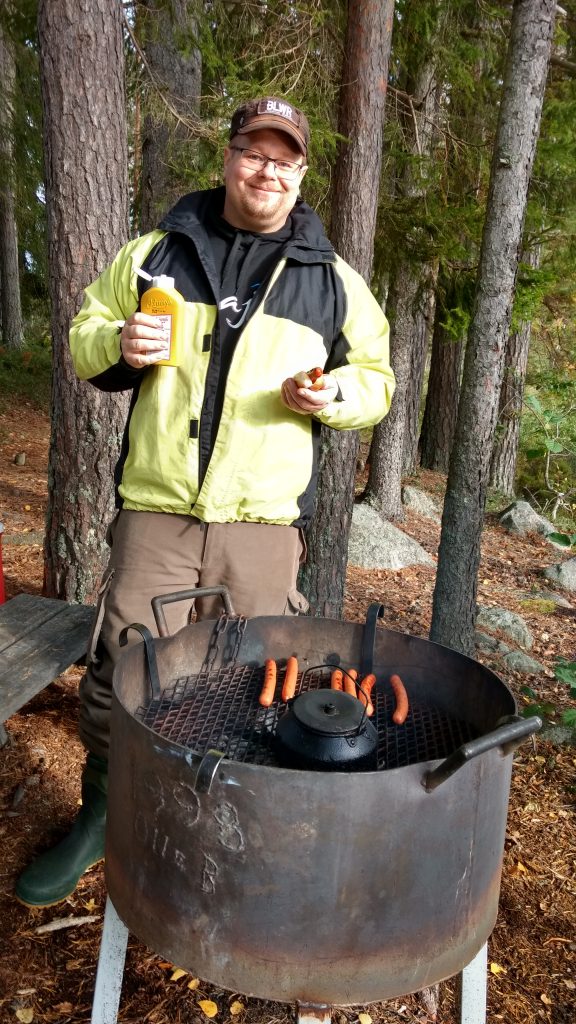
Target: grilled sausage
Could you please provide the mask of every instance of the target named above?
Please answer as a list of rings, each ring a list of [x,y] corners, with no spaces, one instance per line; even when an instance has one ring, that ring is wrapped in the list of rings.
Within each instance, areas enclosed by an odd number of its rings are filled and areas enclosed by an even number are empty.
[[[317,391],[324,388],[324,382],[323,371],[321,367],[316,367],[308,371],[308,375],[311,380],[310,390]]]
[[[397,674],[390,675],[390,681],[396,700],[396,707],[392,717],[393,722],[398,725],[402,725],[405,721],[408,714],[409,708],[408,697],[403,682]]]
[[[343,673],[343,679],[344,691],[352,696],[357,697],[356,684],[357,674],[358,676],[357,670],[353,668]]]
[[[277,669],[276,662],[270,658],[265,661],[264,674],[264,681],[259,698],[260,705],[264,707],[269,707],[273,702],[275,693],[277,676]]]
[[[370,698],[371,692],[376,682],[376,676],[371,673],[364,677],[358,687],[358,698],[366,707],[366,713],[369,718],[374,714],[374,707]]]
[[[286,702],[292,698],[295,694],[298,672],[298,662],[296,656],[290,656],[287,661],[282,690],[282,700]]]
[[[338,669],[333,669],[331,676],[331,689],[336,690],[342,691],[343,687],[343,674],[342,670]]]
[[[297,383],[298,387],[305,388],[315,391],[323,389],[324,385],[324,379],[322,367],[316,367],[308,371],[300,371],[293,375],[293,380]]]

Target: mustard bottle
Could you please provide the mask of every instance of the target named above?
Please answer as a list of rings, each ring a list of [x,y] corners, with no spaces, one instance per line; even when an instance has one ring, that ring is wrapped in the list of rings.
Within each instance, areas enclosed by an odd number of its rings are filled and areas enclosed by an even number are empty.
[[[151,278],[151,285],[142,295],[140,306],[142,312],[153,317],[157,322],[158,327],[164,330],[167,337],[165,354],[161,354],[161,358],[155,361],[155,365],[166,366],[178,366],[181,359],[185,312],[185,301],[183,297],[174,287],[175,281],[173,277],[162,275]]]

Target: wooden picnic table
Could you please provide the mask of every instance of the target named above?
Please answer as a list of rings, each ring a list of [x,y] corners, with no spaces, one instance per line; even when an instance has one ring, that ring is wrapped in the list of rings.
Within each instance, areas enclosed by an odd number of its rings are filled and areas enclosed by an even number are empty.
[[[0,747],[6,743],[8,737],[3,723],[70,666],[83,660],[86,652],[94,610],[92,606],[76,604],[60,600],[21,594],[0,605]]]

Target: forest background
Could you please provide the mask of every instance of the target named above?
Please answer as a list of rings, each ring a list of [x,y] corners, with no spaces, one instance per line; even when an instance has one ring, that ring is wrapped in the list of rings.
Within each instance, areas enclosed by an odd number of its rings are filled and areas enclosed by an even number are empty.
[[[419,469],[449,474],[457,429],[466,350],[473,320],[493,174],[509,169],[497,139],[515,15],[522,7],[556,16],[527,208],[520,211],[523,228],[502,368],[487,382],[486,397],[498,409],[477,506],[500,509],[517,495],[555,522],[568,551],[576,539],[575,271],[576,175],[576,3],[403,0],[383,3],[259,0],[144,0],[137,4],[98,0],[20,0],[4,3],[0,12],[0,403],[22,400],[51,411],[52,429],[45,555],[46,592],[73,600],[91,600],[104,554],[103,536],[112,495],[103,482],[110,478],[125,411],[121,398],[96,403],[93,390],[75,381],[66,352],[67,328],[83,290],[128,238],[152,227],[179,194],[220,183],[221,154],[231,113],[244,98],[267,94],[285,96],[308,112],[313,142],[302,196],[321,214],[332,239],[369,282],[391,321],[392,359],[400,385],[390,416],[376,435],[343,440],[347,470],[336,476],[333,491],[356,469],[359,440],[363,456],[373,443],[363,499],[388,519],[403,522],[402,481]],[[341,609],[350,510],[343,519],[322,517],[340,551],[334,579],[325,579],[322,599],[332,615]],[[497,1020],[571,1020],[565,997],[550,1007],[535,989],[537,1011],[512,1013],[507,1003]],[[527,897],[506,919],[513,941],[503,934],[500,960],[518,943]],[[355,181],[344,181],[345,154],[361,151]],[[529,788],[522,762],[516,765],[519,808]],[[347,99],[364,123],[343,122],[342,109]],[[466,579],[468,604],[475,609],[475,566]],[[536,901],[531,922],[535,929],[546,909]],[[453,642],[464,649],[471,639],[464,629]],[[569,815],[563,786],[557,814]],[[545,766],[551,775],[559,770],[551,755]],[[515,879],[527,870],[514,860]],[[367,24],[369,7],[378,21]]]

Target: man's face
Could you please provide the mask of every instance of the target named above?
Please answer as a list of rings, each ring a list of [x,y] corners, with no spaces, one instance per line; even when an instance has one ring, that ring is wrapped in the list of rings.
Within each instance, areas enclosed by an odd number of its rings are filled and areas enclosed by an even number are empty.
[[[305,172],[305,168],[294,178],[288,179],[279,177],[272,163],[268,163],[258,171],[247,165],[242,155],[234,147],[253,150],[272,159],[295,161],[304,165],[304,158],[297,146],[286,133],[270,129],[261,129],[250,133],[235,136],[224,152],[224,176],[226,195],[223,216],[231,225],[249,231],[267,233],[278,231],[283,227],[297,199],[301,181]]]

